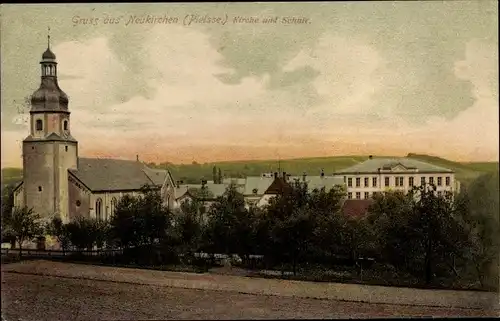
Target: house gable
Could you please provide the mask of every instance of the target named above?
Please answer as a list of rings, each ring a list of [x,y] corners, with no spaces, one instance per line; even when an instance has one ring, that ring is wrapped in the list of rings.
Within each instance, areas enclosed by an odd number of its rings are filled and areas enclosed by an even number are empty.
[[[276,195],[285,193],[291,189],[291,188],[290,184],[286,182],[283,178],[277,177],[276,177],[271,184],[266,190],[263,195]]]

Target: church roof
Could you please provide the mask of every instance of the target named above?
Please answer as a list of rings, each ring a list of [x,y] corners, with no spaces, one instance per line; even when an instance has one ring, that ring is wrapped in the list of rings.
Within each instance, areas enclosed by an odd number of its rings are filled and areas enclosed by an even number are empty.
[[[32,106],[31,111],[68,111],[68,105],[69,99],[67,95],[59,86],[56,79],[48,78],[42,78],[40,86],[31,96],[31,102]]]
[[[49,49],[51,48],[47,48],[47,49],[42,55],[42,59],[44,60],[46,59],[50,59],[55,60],[56,58],[55,54]]]
[[[75,138],[73,138],[70,134],[66,133],[59,135],[55,133],[52,133],[46,137],[40,138],[35,138],[31,135],[30,135],[23,140],[26,141],[54,141],[73,142],[77,142]]]
[[[168,170],[153,169],[149,168],[141,162],[128,160],[89,158],[78,158],[78,170],[70,169],[69,171],[88,187],[91,191],[112,191],[135,190],[139,190],[145,185],[152,185],[161,186],[168,175]]]

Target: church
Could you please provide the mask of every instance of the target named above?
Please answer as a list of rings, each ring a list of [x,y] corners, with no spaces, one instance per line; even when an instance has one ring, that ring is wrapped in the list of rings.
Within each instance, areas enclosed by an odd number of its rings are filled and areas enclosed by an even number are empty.
[[[80,158],[78,152],[78,141],[72,136],[68,97],[58,85],[56,56],[50,49],[50,36],[48,47],[41,57],[41,86],[31,95],[29,134],[22,142],[23,181],[17,184],[14,190],[14,207],[29,207],[43,218],[48,220],[55,216],[59,216],[65,224],[79,217],[92,218],[106,220],[113,214],[119,199],[125,195],[137,195],[145,185],[160,191],[164,204],[170,208],[174,207],[175,197],[175,186],[171,173],[166,169],[152,169],[139,161],[139,157],[135,160],[104,159],[94,158]]]

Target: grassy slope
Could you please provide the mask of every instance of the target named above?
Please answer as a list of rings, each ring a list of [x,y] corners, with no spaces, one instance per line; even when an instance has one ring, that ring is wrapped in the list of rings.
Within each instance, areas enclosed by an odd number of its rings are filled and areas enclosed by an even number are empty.
[[[13,184],[18,182],[22,180],[22,169],[18,168],[2,168],[1,173],[1,178],[2,186],[9,184]]]
[[[264,160],[262,161],[240,161],[198,164],[184,164],[186,165],[166,164],[156,165],[153,167],[164,168],[168,166],[176,180],[181,180],[192,183],[198,183],[203,178],[211,180],[213,165],[221,169],[225,177],[234,177],[257,176],[264,172],[273,172],[278,170],[278,161],[274,160]],[[310,175],[319,175],[322,168],[327,175],[335,171],[354,165],[367,159],[367,156],[341,156],[335,157],[308,158],[283,160],[280,163],[281,170],[294,175],[301,175],[304,171]],[[410,154],[409,157],[450,169],[456,171],[457,178],[463,182],[469,182],[483,173],[488,172],[498,172],[498,162],[482,163],[460,163],[433,156],[426,155]],[[17,168],[4,168],[2,171],[2,184],[17,182],[22,179],[22,170]]]

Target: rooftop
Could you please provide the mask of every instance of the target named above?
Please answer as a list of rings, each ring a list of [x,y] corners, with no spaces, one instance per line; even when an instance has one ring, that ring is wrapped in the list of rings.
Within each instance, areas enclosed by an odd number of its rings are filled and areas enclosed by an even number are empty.
[[[151,169],[142,163],[137,161],[113,159],[85,158],[78,158],[78,170],[70,169],[70,173],[74,175],[90,189],[94,191],[136,190],[140,190],[145,185],[152,185],[161,186],[165,180],[168,174],[168,170]]]
[[[346,174],[369,173],[378,173],[379,170],[403,170],[401,171],[410,170],[417,170],[418,172],[433,173],[453,173],[452,170],[427,163],[409,158],[404,157],[400,158],[377,158],[369,159],[363,162],[336,172],[333,174]]]

